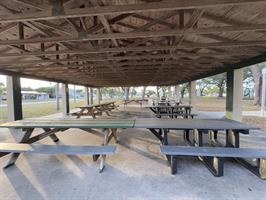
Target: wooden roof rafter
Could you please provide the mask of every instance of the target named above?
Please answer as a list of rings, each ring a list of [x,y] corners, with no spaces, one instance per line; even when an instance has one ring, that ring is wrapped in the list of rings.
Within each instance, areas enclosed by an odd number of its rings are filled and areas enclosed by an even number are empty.
[[[71,83],[100,86],[147,85],[159,85],[181,83],[188,80],[218,71],[226,70],[225,65],[231,66],[240,62],[244,59],[256,57],[263,53],[266,45],[266,16],[262,14],[266,9],[266,2],[262,0],[182,0],[178,1],[172,0],[148,0],[135,0],[129,3],[118,0],[107,1],[103,0],[80,0],[58,1],[43,0],[34,2],[27,0],[2,0],[0,9],[5,13],[0,13],[0,72],[24,75],[46,79],[60,80]],[[254,14],[254,8],[257,8],[258,12]],[[78,75],[80,79],[76,79]]]

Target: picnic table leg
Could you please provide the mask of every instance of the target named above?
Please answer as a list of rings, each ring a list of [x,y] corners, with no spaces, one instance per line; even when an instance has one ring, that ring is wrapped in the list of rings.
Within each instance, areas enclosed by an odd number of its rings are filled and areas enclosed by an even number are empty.
[[[117,136],[117,128],[113,128],[112,130],[112,134],[116,143],[119,143],[119,138]]]
[[[115,141],[117,144],[119,141],[119,140],[116,133],[117,133],[117,128],[111,128],[111,134],[109,134],[108,139],[108,144],[110,142],[113,137]]]
[[[189,143],[190,144],[191,144],[190,137],[190,130],[184,130],[183,134],[184,140],[184,141]]]
[[[168,129],[163,129],[163,133],[162,144],[164,145],[168,145]],[[171,156],[170,155],[166,155],[166,157],[170,165],[172,164]]]
[[[85,110],[83,107],[78,114],[77,112],[77,118],[80,118],[81,115],[83,115],[83,113]]]
[[[171,174],[174,174],[172,175],[177,174],[177,160],[176,156],[171,156],[171,163],[170,161],[171,167]]]
[[[91,115],[93,119],[96,119],[96,117],[92,110],[89,111],[88,109],[88,113]]]
[[[194,146],[202,146],[203,144],[202,132],[200,130],[194,129],[194,141],[193,139]]]
[[[101,173],[103,170],[105,166],[105,163],[106,155],[102,155],[101,158],[100,164],[100,168],[99,172]],[[104,143],[103,144],[104,146],[108,144],[109,129],[104,129]]]
[[[255,166],[246,161],[245,159],[241,158],[234,158],[235,162],[236,161],[251,172],[262,179],[266,179],[266,160],[264,159],[257,159],[257,165]],[[226,147],[230,147],[239,148],[240,146],[239,131],[226,130]]]
[[[213,144],[218,143],[217,138],[217,132],[219,131],[215,130],[212,130],[208,132],[210,143]]]
[[[163,145],[168,145],[168,129],[163,129]]]
[[[5,169],[13,165],[14,165],[20,154],[21,153],[12,153],[10,158],[6,165],[4,167]],[[25,143],[30,137],[31,136],[34,129],[27,129],[19,143]]]
[[[239,132],[237,131],[230,130],[226,130],[226,147],[232,147],[239,148]]]
[[[223,158],[214,157],[210,157],[198,156],[199,160],[203,162],[203,163],[214,176],[217,177],[223,176],[223,162],[224,164]],[[203,132],[202,131],[204,130],[199,130],[195,129],[194,132],[194,145],[197,146],[203,146],[203,140],[202,136]]]
[[[59,139],[54,133],[48,136],[53,140],[53,142],[57,143],[59,140]],[[49,128],[43,128],[43,130],[47,132],[52,130]]]

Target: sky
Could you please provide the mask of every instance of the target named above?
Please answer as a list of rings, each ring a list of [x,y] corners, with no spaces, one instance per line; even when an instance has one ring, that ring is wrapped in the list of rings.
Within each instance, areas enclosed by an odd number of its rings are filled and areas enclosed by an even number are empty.
[[[24,87],[30,87],[34,89],[41,87],[46,87],[53,86],[57,83],[53,82],[43,81],[31,79],[21,78],[21,86]],[[0,75],[0,83],[2,83],[6,85],[6,76],[2,75]],[[81,89],[84,87],[80,86],[76,86],[77,89]],[[73,85],[68,86],[71,87],[73,87]]]
[[[30,87],[34,89],[41,87],[46,87],[53,86],[57,83],[53,82],[43,81],[31,79],[21,78],[21,86],[24,87]],[[2,75],[0,75],[0,83],[4,83],[2,84],[6,85],[6,76]],[[145,90],[156,90],[156,87],[150,86]],[[143,87],[136,87],[137,92],[141,92]],[[85,87],[80,86],[76,86],[76,89],[82,89]],[[72,85],[68,86],[71,88],[74,86]]]

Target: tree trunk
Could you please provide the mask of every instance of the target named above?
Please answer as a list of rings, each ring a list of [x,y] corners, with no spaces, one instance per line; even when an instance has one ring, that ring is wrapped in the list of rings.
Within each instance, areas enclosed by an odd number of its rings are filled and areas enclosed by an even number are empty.
[[[186,87],[183,86],[185,85],[183,85],[180,92],[181,94],[181,99],[185,98],[184,97]]]
[[[146,86],[144,86],[142,92],[142,99],[144,99],[145,98]]]
[[[224,88],[223,84],[218,86],[219,87],[219,91],[218,96],[220,98],[222,98],[224,93]]]
[[[259,65],[254,65],[250,67],[250,69],[252,73],[254,81],[255,85],[254,83],[255,89],[254,87],[255,91],[254,100],[254,105],[260,105],[261,103],[261,94],[262,80],[262,76],[261,71],[258,66]]]
[[[166,90],[163,86],[162,88],[163,96],[166,97]]]
[[[133,98],[134,94],[134,87],[132,87],[131,90],[131,98]]]
[[[129,89],[131,88],[127,87],[125,87],[121,89],[124,91],[124,96],[125,100],[128,100],[129,98]]]
[[[157,96],[160,100],[160,98],[159,87],[157,86],[156,88]]]

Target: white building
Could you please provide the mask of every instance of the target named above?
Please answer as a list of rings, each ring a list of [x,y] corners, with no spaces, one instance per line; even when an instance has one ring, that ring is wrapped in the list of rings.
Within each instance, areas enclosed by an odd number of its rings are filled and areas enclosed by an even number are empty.
[[[36,100],[40,101],[49,100],[49,95],[48,93],[33,91],[21,91],[23,101],[24,100]]]

